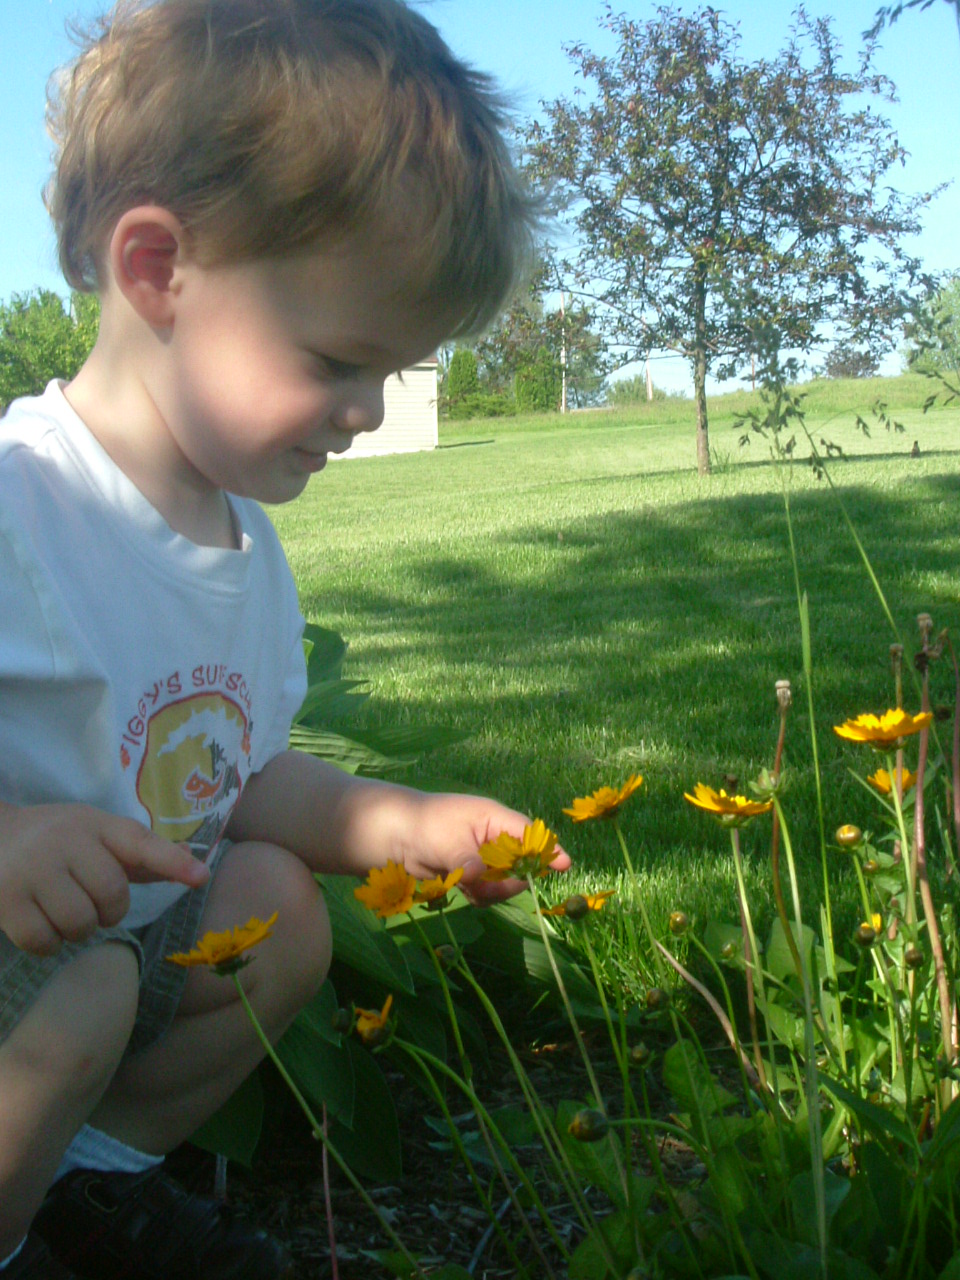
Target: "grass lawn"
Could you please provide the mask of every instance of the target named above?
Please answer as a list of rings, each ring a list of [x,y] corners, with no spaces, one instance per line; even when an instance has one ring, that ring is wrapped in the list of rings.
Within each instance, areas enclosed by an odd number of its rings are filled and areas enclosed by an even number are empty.
[[[574,828],[561,812],[573,798],[641,771],[646,782],[622,815],[655,928],[678,906],[701,922],[708,915],[737,918],[727,835],[681,798],[699,780],[718,786],[731,771],[745,782],[772,759],[778,726],[773,682],[788,677],[796,693],[785,753],[795,778],[787,803],[811,907],[822,882],[796,595],[782,492],[789,489],[802,585],[811,602],[815,706],[828,831],[843,820],[876,827],[870,800],[847,770],[870,762],[829,730],[846,716],[894,705],[888,655],[893,635],[829,485],[802,463],[773,466],[763,440],[741,449],[731,421],[746,399],[740,394],[711,401],[711,443],[720,464],[709,478],[695,474],[692,402],[670,400],[613,411],[441,424],[441,448],[430,453],[345,461],[330,466],[296,503],[271,511],[295,572],[306,616],[341,631],[350,644],[346,674],[370,682],[369,722],[453,724],[470,735],[461,745],[428,755],[409,780],[484,791],[547,821],[577,861],[569,888],[607,886],[620,872],[614,833],[601,823]],[[810,431],[843,447],[829,473],[870,555],[909,655],[914,647],[914,616],[922,609],[956,633],[959,618],[960,408],[918,409],[932,385],[917,377],[865,383],[814,383],[806,404]],[[759,916],[769,910],[766,818],[743,831]],[[856,413],[867,419],[878,389],[906,432],[857,431]],[[851,920],[856,911],[853,878],[836,854],[835,910]],[[935,699],[952,702],[952,673],[946,660],[934,669]]]

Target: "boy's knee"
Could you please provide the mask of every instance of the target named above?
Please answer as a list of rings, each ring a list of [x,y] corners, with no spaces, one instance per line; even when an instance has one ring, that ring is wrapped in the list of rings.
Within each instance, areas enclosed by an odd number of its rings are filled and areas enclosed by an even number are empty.
[[[286,979],[297,983],[304,1002],[310,999],[327,976],[332,957],[332,938],[330,922],[325,902],[314,875],[299,858],[288,854],[284,860],[284,873],[275,881],[276,904],[273,908],[278,914],[276,933],[283,938],[289,966]]]
[[[116,942],[88,948],[51,977],[0,1048],[4,1075],[27,1081],[32,1079],[42,1092],[45,1079],[66,1100],[98,1096],[114,1073],[127,1046],[137,1013],[139,972],[136,957],[131,948]]]

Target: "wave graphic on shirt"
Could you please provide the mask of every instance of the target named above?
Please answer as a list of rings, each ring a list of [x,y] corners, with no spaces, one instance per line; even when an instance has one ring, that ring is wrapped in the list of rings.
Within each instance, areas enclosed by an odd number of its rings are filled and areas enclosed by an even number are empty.
[[[152,716],[147,727],[146,747],[137,779],[137,796],[150,816],[152,830],[174,841],[190,841],[202,826],[207,831],[219,831],[227,821],[242,787],[239,768],[247,733],[247,720],[242,708],[221,694],[206,692],[169,704]]]

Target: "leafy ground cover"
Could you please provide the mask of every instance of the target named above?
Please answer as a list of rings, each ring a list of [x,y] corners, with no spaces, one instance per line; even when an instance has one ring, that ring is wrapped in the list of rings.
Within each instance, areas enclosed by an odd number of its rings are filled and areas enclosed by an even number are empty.
[[[825,723],[884,700],[889,683],[885,653],[892,634],[831,490],[801,461],[774,467],[761,440],[741,449],[733,420],[750,402],[740,393],[711,403],[712,438],[720,463],[709,478],[695,475],[691,403],[672,399],[624,410],[444,425],[440,448],[433,453],[349,461],[330,467],[296,504],[272,513],[298,578],[305,613],[340,631],[351,643],[344,674],[371,682],[370,720],[378,725],[447,724],[468,734],[464,742],[428,756],[410,777],[419,784],[462,786],[491,793],[553,825],[576,859],[568,887],[587,889],[619,879],[620,861],[598,830],[574,830],[561,813],[572,797],[640,771],[644,795],[623,819],[655,928],[680,906],[697,922],[734,908],[734,885],[715,833],[681,798],[697,779],[718,783],[729,773],[748,778],[770,759],[777,728],[774,682],[791,678],[800,708],[805,704],[795,586],[784,512],[784,487],[790,494],[802,588],[809,594],[815,678],[814,711]],[[944,627],[956,623],[955,542],[959,410],[919,411],[929,382],[905,379],[812,385],[806,404],[811,434],[842,447],[829,472],[872,560],[901,633],[924,608]],[[809,749],[802,708],[788,747],[788,763],[796,766],[795,833],[801,882],[817,891],[819,864],[803,852],[815,844]],[[867,800],[849,775],[840,743],[826,745],[822,764],[828,820],[862,821]],[[761,919],[772,910],[761,850],[746,832],[745,873]],[[856,886],[848,868],[837,867],[833,889],[841,922],[857,913]],[[879,391],[905,432],[859,431]]]

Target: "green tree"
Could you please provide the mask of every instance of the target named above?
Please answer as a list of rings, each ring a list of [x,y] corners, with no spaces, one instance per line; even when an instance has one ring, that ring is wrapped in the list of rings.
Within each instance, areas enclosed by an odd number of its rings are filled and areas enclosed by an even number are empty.
[[[949,273],[936,285],[905,326],[906,348],[905,352],[908,368],[927,375],[956,382],[960,377],[960,271]]]
[[[49,381],[55,378],[72,379],[89,354],[96,339],[99,320],[99,302],[95,296],[73,292],[68,305],[56,292],[41,289],[27,294],[13,294],[9,303],[0,304],[0,406],[5,407],[16,397],[41,393]]]
[[[561,367],[556,357],[547,347],[541,346],[532,357],[525,360],[518,369],[515,376],[515,396],[518,409],[525,411],[554,411],[559,408],[561,396]]]
[[[819,375],[828,379],[861,378],[870,377],[878,373],[879,359],[875,352],[861,350],[847,342],[839,342],[832,347],[825,359]]]
[[[810,352],[828,327],[842,340],[874,353],[887,349],[904,309],[904,291],[916,285],[920,264],[902,249],[901,237],[919,230],[918,213],[931,195],[905,197],[890,187],[885,174],[905,157],[888,122],[868,105],[870,96],[891,97],[892,85],[872,69],[873,45],[866,44],[855,74],[840,71],[840,51],[828,19],[812,21],[799,9],[786,46],[774,59],[746,63],[739,56],[740,32],[709,7],[688,16],[665,6],[648,22],[636,22],[608,7],[603,23],[618,38],[618,53],[604,58],[577,44],[568,52],[591,91],[573,101],[557,99],[527,131],[528,164],[535,175],[554,186],[562,214],[572,226],[578,250],[565,268],[580,295],[593,301],[601,330],[626,364],[657,350],[680,353],[691,363],[697,411],[697,463],[701,473],[710,470],[706,376],[732,377],[751,353],[775,365],[782,351]]]
[[[495,324],[475,346],[481,383],[491,393],[512,394],[519,375],[537,361],[542,350],[549,352],[561,373],[565,368],[568,403],[580,407],[596,402],[600,395],[606,370],[605,351],[601,336],[594,330],[592,312],[581,301],[565,296],[563,307],[546,310],[543,298],[556,274],[552,264],[545,262],[526,290],[517,296]]]
[[[444,396],[451,405],[479,392],[480,388],[476,354],[468,348],[457,348],[452,354],[444,381]]]

